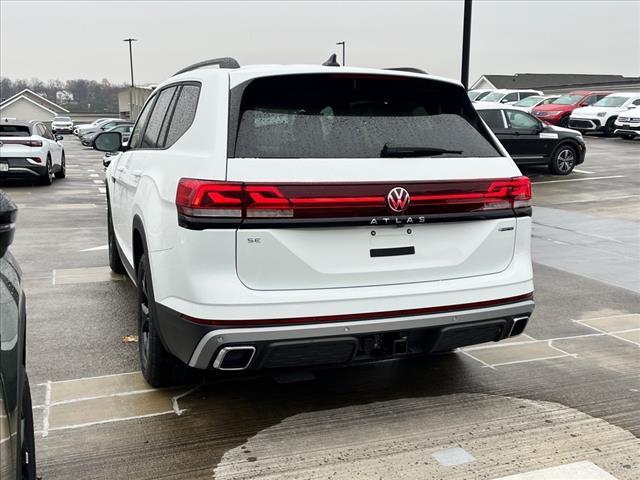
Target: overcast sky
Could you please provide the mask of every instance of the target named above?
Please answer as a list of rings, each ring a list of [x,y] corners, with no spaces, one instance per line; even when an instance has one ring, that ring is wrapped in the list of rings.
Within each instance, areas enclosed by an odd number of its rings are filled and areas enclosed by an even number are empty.
[[[416,66],[434,74],[460,79],[463,0],[406,2],[398,1],[251,2],[123,1],[52,1],[34,2],[1,0],[0,5],[0,75],[12,78],[68,79],[79,78],[125,82],[129,77],[128,45],[121,40],[131,36],[140,40],[134,44],[134,64],[136,83],[159,83],[189,63],[220,56],[234,56],[241,64],[264,63],[321,63],[332,53],[341,52],[335,41],[347,41],[346,64],[361,66]],[[518,72],[555,73],[602,73],[640,76],[640,1],[574,1],[474,0],[471,55],[471,83],[483,74],[510,74]]]

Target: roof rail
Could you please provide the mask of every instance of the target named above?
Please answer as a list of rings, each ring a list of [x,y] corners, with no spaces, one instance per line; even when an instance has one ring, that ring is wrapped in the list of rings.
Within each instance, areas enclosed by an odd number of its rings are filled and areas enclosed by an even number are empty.
[[[223,57],[219,58],[211,59],[199,62],[184,68],[175,73],[174,76],[183,73],[201,68],[207,66],[217,65],[221,68],[234,69],[240,68],[240,66],[236,59],[229,57]]]
[[[413,67],[392,67],[388,68],[385,68],[386,70],[403,71],[414,73],[425,74],[427,74],[427,72],[421,69]]]

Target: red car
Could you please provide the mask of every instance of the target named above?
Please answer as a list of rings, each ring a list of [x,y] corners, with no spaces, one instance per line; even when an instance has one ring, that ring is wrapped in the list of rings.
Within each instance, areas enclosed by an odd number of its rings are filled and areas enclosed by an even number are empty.
[[[547,123],[563,127],[568,127],[569,118],[574,109],[591,105],[601,99],[614,92],[578,90],[563,95],[548,104],[536,106],[531,113],[541,120]]]

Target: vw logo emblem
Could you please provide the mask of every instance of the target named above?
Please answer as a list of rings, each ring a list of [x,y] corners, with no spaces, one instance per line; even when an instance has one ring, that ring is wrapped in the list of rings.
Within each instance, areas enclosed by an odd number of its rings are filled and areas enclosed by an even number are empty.
[[[401,213],[405,211],[408,207],[410,203],[410,196],[407,190],[402,187],[395,187],[389,191],[386,198],[387,200],[387,204],[390,210],[397,213]]]

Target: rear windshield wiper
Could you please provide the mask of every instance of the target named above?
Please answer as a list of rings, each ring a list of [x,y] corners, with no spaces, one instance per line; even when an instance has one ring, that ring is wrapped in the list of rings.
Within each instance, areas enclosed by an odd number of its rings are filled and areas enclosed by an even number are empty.
[[[432,156],[444,154],[462,154],[463,150],[452,150],[435,147],[421,146],[411,146],[397,145],[389,143],[385,143],[380,153],[380,157],[411,157]]]

